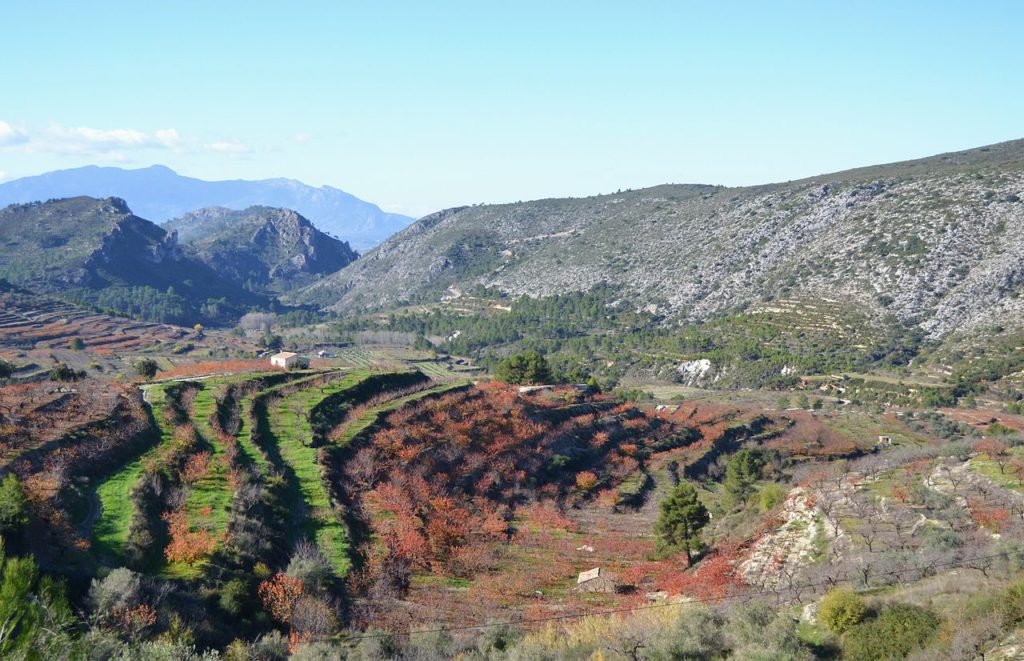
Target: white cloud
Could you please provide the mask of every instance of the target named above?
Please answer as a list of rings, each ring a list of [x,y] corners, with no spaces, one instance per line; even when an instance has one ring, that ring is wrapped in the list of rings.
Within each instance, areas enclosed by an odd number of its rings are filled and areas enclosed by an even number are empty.
[[[41,136],[32,137],[31,144],[45,151],[55,151],[59,153],[102,153],[114,150],[131,149],[163,149],[179,147],[182,138],[175,129],[160,129],[151,134],[143,131],[129,128],[99,129],[88,127],[66,127],[53,123]]]
[[[304,132],[298,132],[293,135],[293,140],[299,143],[303,143],[307,142],[311,140],[313,136],[311,134]]]
[[[22,131],[1,120],[0,121],[0,147],[9,146],[20,144],[28,141],[28,136]]]
[[[149,132],[131,128],[117,128],[103,129],[82,126],[70,127],[55,123],[50,124],[45,130],[23,130],[0,120],[0,147],[27,152],[90,156],[98,160],[117,161],[130,160],[128,152],[151,150],[173,150],[179,152],[211,151],[225,153],[241,153],[249,151],[249,147],[240,141],[218,140],[208,143],[201,143],[199,139],[183,137],[175,128],[162,128]]]
[[[234,141],[216,141],[216,142],[204,144],[203,148],[208,151],[212,151],[222,153],[231,153],[236,154],[248,152],[249,148],[246,144]]]
[[[180,134],[174,129],[160,129],[155,132],[154,137],[156,141],[166,147],[173,148],[179,146],[182,140]]]
[[[0,170],[0,182],[6,181],[8,177],[8,173],[5,171]]]

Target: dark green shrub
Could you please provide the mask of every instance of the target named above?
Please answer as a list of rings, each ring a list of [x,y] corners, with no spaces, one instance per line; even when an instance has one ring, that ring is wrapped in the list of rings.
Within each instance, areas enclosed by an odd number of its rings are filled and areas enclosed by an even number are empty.
[[[0,484],[0,533],[6,534],[16,531],[28,523],[27,501],[18,479],[13,473],[8,473]]]
[[[551,370],[544,356],[536,351],[529,351],[511,356],[499,362],[495,370],[495,378],[503,383],[514,384],[539,384],[550,383],[552,379]]]
[[[665,647],[666,657],[674,659],[703,659],[724,657],[729,649],[723,631],[726,620],[720,613],[703,607],[686,608],[681,612],[674,630],[667,632],[661,642]]]
[[[784,501],[786,493],[784,489],[779,485],[775,483],[763,485],[758,492],[758,503],[762,511],[766,512],[773,509]]]
[[[855,661],[876,661],[905,658],[913,652],[922,648],[932,640],[940,629],[941,621],[938,616],[926,609],[911,605],[897,604],[888,607],[880,613],[877,618],[863,622],[852,627],[844,634],[842,642],[843,658]]]
[[[242,579],[232,579],[224,584],[219,591],[218,602],[220,608],[230,615],[237,617],[242,616],[252,605],[252,594],[249,583]]]
[[[68,382],[72,382],[85,377],[85,371],[77,372],[64,363],[59,363],[51,368],[48,376],[51,381]]]
[[[733,654],[728,658],[753,660],[792,661],[809,660],[814,657],[797,635],[796,622],[789,614],[782,612],[772,604],[754,602],[736,606],[728,615],[725,627],[725,633]],[[705,657],[682,657],[686,658],[707,658]]]
[[[268,350],[279,351],[284,347],[284,339],[279,335],[273,334],[268,334],[262,338],[262,343]]]
[[[136,362],[134,366],[136,373],[146,379],[152,379],[157,373],[159,369],[158,363],[154,360],[150,358],[145,358]]]

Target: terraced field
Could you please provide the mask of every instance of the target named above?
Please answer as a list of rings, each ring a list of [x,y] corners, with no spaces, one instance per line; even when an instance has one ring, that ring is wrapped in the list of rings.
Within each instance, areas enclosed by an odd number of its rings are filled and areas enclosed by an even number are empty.
[[[187,517],[202,518],[204,526],[216,540],[224,540],[229,518],[233,491],[230,479],[231,464],[228,458],[228,449],[211,424],[218,398],[224,386],[241,383],[265,375],[251,373],[196,382],[202,386],[195,396],[190,416],[199,438],[198,451],[210,451],[209,468],[188,490],[183,510]],[[143,476],[145,465],[172,442],[176,428],[167,422],[165,411],[169,404],[165,391],[176,382],[166,382],[145,387],[145,397],[160,433],[160,440],[147,451],[100,483],[96,490],[96,498],[100,512],[92,531],[97,553],[102,558],[123,558],[134,510],[130,495]],[[239,435],[239,448],[246,460],[256,464],[262,463],[262,456],[249,436],[249,430],[244,428]],[[174,563],[166,568],[169,575],[180,577],[193,577],[198,574],[197,567]],[[299,380],[315,378],[312,374]]]
[[[229,481],[230,465],[225,444],[218,437],[210,423],[210,418],[214,415],[219,382],[215,381],[205,384],[196,396],[193,407],[193,419],[197,430],[204,441],[209,445],[211,454],[209,469],[192,487],[185,505],[186,513],[197,514],[208,507],[210,512],[208,524],[216,537],[222,537],[226,530],[232,495],[232,489]]]
[[[344,575],[350,566],[347,530],[333,514],[329,494],[321,478],[316,448],[312,446],[313,432],[308,414],[313,407],[325,398],[355,386],[370,374],[364,371],[347,373],[339,380],[319,387],[300,390],[277,399],[267,411],[266,428],[268,432],[266,438],[274,447],[271,456],[276,454],[288,484],[289,496],[289,509],[294,515],[290,538],[296,541],[303,536],[315,540],[325,554],[339,576]]]
[[[101,556],[122,557],[128,536],[133,512],[132,503],[130,497],[132,489],[142,476],[145,461],[156,452],[159,447],[171,441],[173,430],[163,423],[164,417],[164,410],[167,405],[165,390],[169,384],[156,384],[145,389],[145,399],[149,403],[154,419],[158,422],[160,433],[160,440],[158,444],[99,484],[96,490],[96,497],[99,503],[100,513],[93,529],[93,537],[97,554]]]
[[[467,382],[447,383],[389,400],[378,405],[370,407],[363,411],[353,420],[347,421],[341,433],[334,438],[334,443],[338,445],[346,445],[357,436],[375,424],[386,414],[424,397],[441,393],[465,386]]]
[[[253,429],[244,414],[240,418],[237,436],[239,447],[239,451],[243,465],[254,466],[259,474],[266,474],[267,462],[252,436]],[[242,398],[239,402],[240,412],[245,412],[251,409],[254,397],[267,391],[260,391]]]
[[[0,344],[25,348],[51,348],[65,347],[72,338],[81,338],[87,347],[99,350],[124,352],[143,350],[161,344],[172,344],[187,334],[185,330],[171,325],[132,321],[97,313],[53,299],[16,288],[0,291]]]
[[[371,350],[359,348],[345,348],[340,350],[335,354],[335,358],[343,365],[359,369],[365,369],[370,367],[376,362],[376,358],[374,354]]]
[[[188,409],[175,423],[167,410],[173,404],[167,389],[182,386],[182,381],[149,385],[144,395],[159,430],[159,439],[152,447],[99,483],[95,492],[99,513],[92,531],[96,558],[106,564],[124,561],[131,553],[129,540],[141,517],[150,516],[153,566],[147,560],[146,567],[166,578],[194,580],[207,574],[211,558],[231,547],[235,500],[240,479],[265,483],[278,474],[285,485],[277,493],[286,516],[270,525],[288,549],[303,538],[316,542],[339,578],[345,575],[351,567],[349,532],[336,509],[318,445],[327,442],[341,447],[378,422],[383,415],[421,398],[462,386],[462,381],[433,385],[418,372],[383,373],[364,370],[293,373],[293,379],[269,386],[261,380],[267,373],[247,373],[192,381]],[[151,475],[158,461],[165,479],[162,495],[150,493],[148,502],[133,495],[145,475]],[[169,549],[187,547],[192,535],[206,550],[198,559]],[[180,426],[194,428],[191,444],[182,445]],[[230,429],[222,427],[224,410],[239,414]],[[158,516],[167,519],[170,537],[166,538]],[[180,491],[181,501],[162,501]],[[175,528],[174,517],[185,523]]]

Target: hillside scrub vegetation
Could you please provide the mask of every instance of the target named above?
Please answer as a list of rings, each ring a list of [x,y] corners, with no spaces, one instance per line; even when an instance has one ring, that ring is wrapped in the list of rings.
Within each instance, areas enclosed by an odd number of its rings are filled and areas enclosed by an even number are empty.
[[[181,237],[133,215],[122,200],[77,198],[3,209],[8,242],[1,256],[0,311],[0,653],[4,658],[187,659],[555,659],[923,659],[1016,658],[1024,648],[1024,336],[1019,326],[1020,145],[1016,144],[752,189],[671,185],[605,196],[456,209],[429,216],[364,259],[287,209],[206,210],[176,221]],[[278,369],[266,358],[284,347],[310,360],[302,369]]]
[[[779,411],[700,400],[661,404],[569,387],[529,392],[498,382],[437,384],[417,371],[244,371],[246,363],[193,367],[196,378],[145,385],[145,397],[118,390],[104,418],[16,454],[0,487],[1,530],[10,557],[35,557],[40,577],[65,572],[72,617],[56,627],[63,643],[185,658],[203,653],[236,657],[335,654],[379,658],[462,655],[466,658],[525,658],[603,655],[615,659],[702,656],[747,658],[758,649],[785,658],[963,657],[964,650],[993,650],[1019,626],[1024,502],[1019,441],[1013,417],[982,418],[983,439],[957,417],[970,411],[875,416],[853,411]],[[499,626],[426,635],[441,611],[468,626]],[[602,590],[575,584],[580,573],[599,568]],[[896,443],[878,447],[875,425],[883,425]],[[42,579],[19,579],[34,594],[42,592]],[[57,645],[37,631],[32,645]]]

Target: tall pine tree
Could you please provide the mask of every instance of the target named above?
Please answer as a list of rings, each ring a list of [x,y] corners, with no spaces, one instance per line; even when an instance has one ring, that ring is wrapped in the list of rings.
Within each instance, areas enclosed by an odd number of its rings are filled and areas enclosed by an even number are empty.
[[[692,562],[692,553],[701,549],[700,530],[711,520],[708,511],[701,502],[694,487],[686,482],[681,482],[666,499],[660,503],[660,515],[654,529],[662,546],[667,549],[685,550],[688,562]]]

